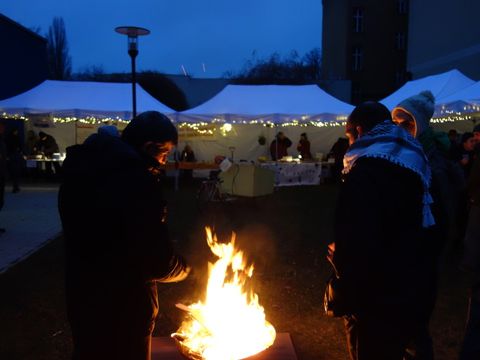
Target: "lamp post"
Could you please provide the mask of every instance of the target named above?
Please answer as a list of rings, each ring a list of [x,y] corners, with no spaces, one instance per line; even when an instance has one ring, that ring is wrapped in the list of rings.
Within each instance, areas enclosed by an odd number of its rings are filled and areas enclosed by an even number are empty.
[[[132,112],[133,118],[136,117],[136,75],[135,60],[138,53],[138,36],[146,35],[151,34],[149,30],[144,28],[132,26],[122,26],[114,28],[116,32],[128,36],[128,53],[131,57],[132,87],[132,98],[133,110]]]

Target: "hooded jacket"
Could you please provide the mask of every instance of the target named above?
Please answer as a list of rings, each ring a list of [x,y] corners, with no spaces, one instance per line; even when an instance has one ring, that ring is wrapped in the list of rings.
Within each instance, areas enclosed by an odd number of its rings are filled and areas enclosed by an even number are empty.
[[[64,166],[64,180],[59,193],[59,210],[63,226],[66,252],[66,289],[67,311],[72,330],[76,354],[79,359],[95,359],[105,357],[120,359],[141,359],[142,355],[132,349],[142,348],[139,340],[150,336],[158,309],[157,291],[155,281],[174,281],[184,273],[186,266],[182,258],[175,254],[169,240],[166,222],[166,208],[158,178],[148,170],[148,162],[129,145],[119,138],[104,134],[94,134],[84,144],[68,147]]]
[[[460,166],[449,159],[449,154],[450,142],[446,133],[440,132],[435,132],[430,125],[430,121],[434,113],[435,99],[434,95],[429,91],[423,91],[418,94],[410,97],[399,103],[392,111],[392,116],[394,120],[398,113],[402,111],[410,115],[413,119],[415,123],[415,137],[420,142],[427,157],[432,171],[432,181],[430,191],[433,198],[432,211],[436,220],[437,225],[433,228],[430,235],[431,245],[438,255],[446,243],[449,230],[449,219],[453,218],[457,199],[461,190],[465,185],[464,177]]]

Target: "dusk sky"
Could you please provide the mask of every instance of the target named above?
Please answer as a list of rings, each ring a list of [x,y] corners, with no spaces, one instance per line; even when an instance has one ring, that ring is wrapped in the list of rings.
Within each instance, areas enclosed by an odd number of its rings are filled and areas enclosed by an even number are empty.
[[[322,11],[321,0],[151,0],[1,0],[0,5],[1,13],[28,28],[40,28],[42,36],[46,33],[54,16],[61,16],[65,22],[74,73],[90,66],[102,66],[105,72],[130,72],[130,59],[127,53],[127,37],[114,32],[115,27],[124,25],[145,27],[152,33],[139,39],[139,54],[137,61],[137,70],[154,70],[171,74],[181,74],[183,64],[189,74],[198,77],[218,77],[227,71],[238,72],[246,61],[252,58],[253,52],[258,57],[263,58],[275,52],[285,55],[296,49],[300,56],[312,49],[321,47]],[[201,64],[205,64],[205,73]]]

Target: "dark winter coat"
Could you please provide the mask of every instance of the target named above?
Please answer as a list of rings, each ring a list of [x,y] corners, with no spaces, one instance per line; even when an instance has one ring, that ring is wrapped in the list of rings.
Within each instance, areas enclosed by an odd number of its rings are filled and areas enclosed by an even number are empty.
[[[44,139],[40,139],[35,146],[36,150],[44,153],[44,155],[48,157],[52,157],[53,154],[59,152],[59,147],[57,143],[56,142],[55,138],[50,135],[47,134]]]
[[[272,141],[270,147],[270,151],[272,160],[276,160],[288,155],[288,151],[287,150],[292,144],[291,140],[286,137],[282,139],[277,139]],[[278,141],[278,146],[277,144]]]
[[[297,150],[300,154],[303,160],[308,159],[312,159],[312,156],[310,148],[310,141],[308,140],[302,140],[304,139],[300,140],[298,145],[297,146]]]
[[[155,281],[167,280],[185,269],[184,261],[174,254],[167,232],[165,204],[157,177],[148,171],[148,163],[128,145],[118,138],[106,135],[93,135],[82,145],[76,145],[68,148],[64,166],[64,180],[59,193],[59,207],[64,233],[66,252],[66,294],[68,318],[71,325],[76,355],[80,359],[146,359],[148,350],[145,345],[152,331],[158,308],[157,291]]]
[[[333,261],[339,276],[338,286],[343,296],[347,312],[351,314],[387,314],[421,316],[427,310],[434,271],[432,257],[425,240],[425,231],[422,225],[422,202],[424,190],[420,177],[412,171],[382,159],[360,158],[346,176],[338,197],[334,230],[335,250]]]
[[[467,183],[467,190],[470,202],[476,206],[480,206],[480,157],[477,157],[473,164],[471,173]]]

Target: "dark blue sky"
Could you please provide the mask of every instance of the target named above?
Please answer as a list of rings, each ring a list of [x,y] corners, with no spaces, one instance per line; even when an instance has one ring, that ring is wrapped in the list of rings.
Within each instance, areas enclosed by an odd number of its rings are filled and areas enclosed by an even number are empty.
[[[286,55],[293,49],[301,55],[313,48],[321,46],[322,0],[127,0],[1,0],[0,12],[28,28],[40,27],[42,34],[46,33],[54,16],[62,16],[65,22],[74,72],[92,65],[101,65],[105,72],[125,72],[130,70],[130,60],[127,54],[127,38],[114,32],[115,26],[130,25],[148,28],[151,34],[138,40],[140,53],[137,59],[137,69],[142,70],[154,70],[174,74],[181,74],[181,64],[194,77],[217,77],[230,70],[235,72],[240,70],[246,60],[251,59],[254,51],[258,57],[264,57],[274,52]],[[201,67],[205,63],[206,73]]]

